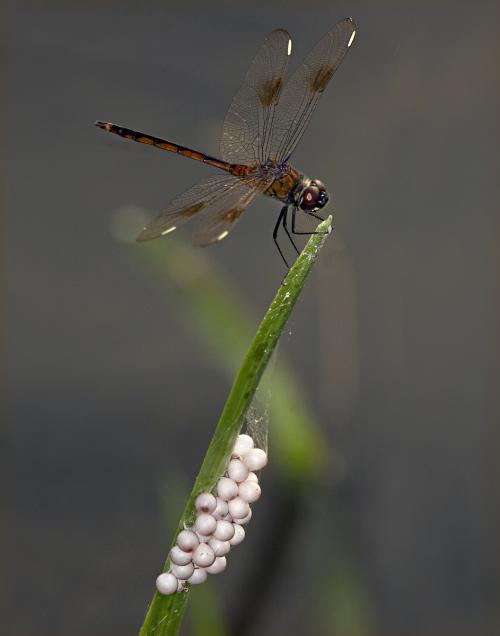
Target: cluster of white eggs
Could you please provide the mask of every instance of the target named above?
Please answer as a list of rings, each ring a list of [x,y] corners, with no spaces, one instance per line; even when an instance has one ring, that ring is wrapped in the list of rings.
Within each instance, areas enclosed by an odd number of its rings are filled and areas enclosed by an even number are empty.
[[[266,451],[254,447],[254,440],[248,435],[243,434],[238,436],[226,472],[219,480],[214,493],[202,493],[196,498],[195,505],[197,513],[194,525],[181,531],[177,536],[176,545],[170,550],[170,570],[157,576],[156,585],[159,594],[170,595],[184,589],[186,583],[193,584],[203,583],[209,574],[218,574],[226,569],[226,556],[232,547],[242,542],[245,536],[244,525],[250,521],[252,514],[250,504],[259,499],[261,491],[255,471],[261,470],[268,462]]]

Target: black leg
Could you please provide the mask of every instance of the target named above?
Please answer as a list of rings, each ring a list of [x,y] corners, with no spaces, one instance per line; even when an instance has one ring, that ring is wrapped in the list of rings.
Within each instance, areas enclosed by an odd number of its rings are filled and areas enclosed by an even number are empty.
[[[294,206],[292,213],[292,233],[296,235],[307,235],[324,234],[329,232],[315,232],[317,231],[309,232],[311,231],[307,232],[296,231],[295,227],[296,219],[296,213],[298,209],[298,208]],[[307,213],[307,214],[316,218],[319,220],[323,221],[325,220],[321,217],[310,212]]]
[[[322,217],[318,215],[311,212],[307,213],[320,221],[324,221],[325,219]]]
[[[300,252],[295,243],[293,240],[292,236],[291,236],[287,226],[287,221],[288,209],[283,216],[283,227],[289,239],[297,254],[300,255]]]
[[[273,232],[273,239],[280,254],[288,270],[289,269],[289,265],[279,245],[277,240],[277,236],[283,217],[286,217],[288,206],[284,206],[280,212],[275,226]]]

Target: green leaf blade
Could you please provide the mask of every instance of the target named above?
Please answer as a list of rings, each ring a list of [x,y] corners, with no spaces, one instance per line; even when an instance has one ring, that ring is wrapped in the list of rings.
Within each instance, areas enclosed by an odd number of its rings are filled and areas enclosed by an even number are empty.
[[[195,517],[194,501],[201,492],[212,491],[219,478],[224,472],[236,438],[239,433],[260,381],[282,332],[322,246],[331,230],[332,216],[321,222],[290,270],[264,317],[248,350],[234,382],[178,526],[176,534],[186,525],[191,526]],[[178,634],[189,596],[189,588],[185,591],[166,597],[156,592],[153,598],[140,632],[140,636],[174,636]],[[164,567],[164,571],[168,570],[169,562],[167,557]]]

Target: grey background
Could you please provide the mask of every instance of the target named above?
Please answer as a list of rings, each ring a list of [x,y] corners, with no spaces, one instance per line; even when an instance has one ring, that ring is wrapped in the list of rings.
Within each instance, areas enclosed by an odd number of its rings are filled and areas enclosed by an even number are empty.
[[[7,384],[3,443],[5,600],[0,632],[14,636],[135,633],[140,624],[185,492],[193,479],[231,383],[193,335],[180,302],[143,267],[133,246],[117,243],[110,230],[118,208],[133,205],[159,211],[173,196],[209,172],[206,167],[104,134],[91,125],[98,118],[133,127],[215,154],[225,111],[264,35],[273,28],[286,27],[293,35],[295,64],[335,21],[351,14],[359,25],[357,41],[325,95],[294,158],[294,165],[325,181],[334,195],[335,232],[296,311],[279,353],[291,360],[332,448],[331,476],[310,498],[286,563],[276,572],[271,596],[262,600],[251,634],[332,634],[336,635],[498,634],[498,233],[498,2],[296,2],[214,3],[153,3],[11,2],[4,6],[5,88],[3,151],[5,191],[2,242],[5,247]],[[228,271],[258,317],[263,313],[284,273],[270,236],[279,208],[262,198],[244,216],[231,239],[211,249],[208,256]],[[225,617],[245,594],[245,570],[273,513],[273,473],[271,467],[247,542],[215,587]],[[356,587],[356,616],[350,629],[336,620],[348,601],[328,587],[329,573],[347,562]]]

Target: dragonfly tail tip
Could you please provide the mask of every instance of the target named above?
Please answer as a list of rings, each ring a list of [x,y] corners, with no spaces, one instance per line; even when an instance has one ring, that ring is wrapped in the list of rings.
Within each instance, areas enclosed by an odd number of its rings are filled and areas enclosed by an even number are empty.
[[[95,126],[96,126],[103,129],[107,131],[109,131],[111,127],[111,124],[98,120],[96,121],[95,122]]]

